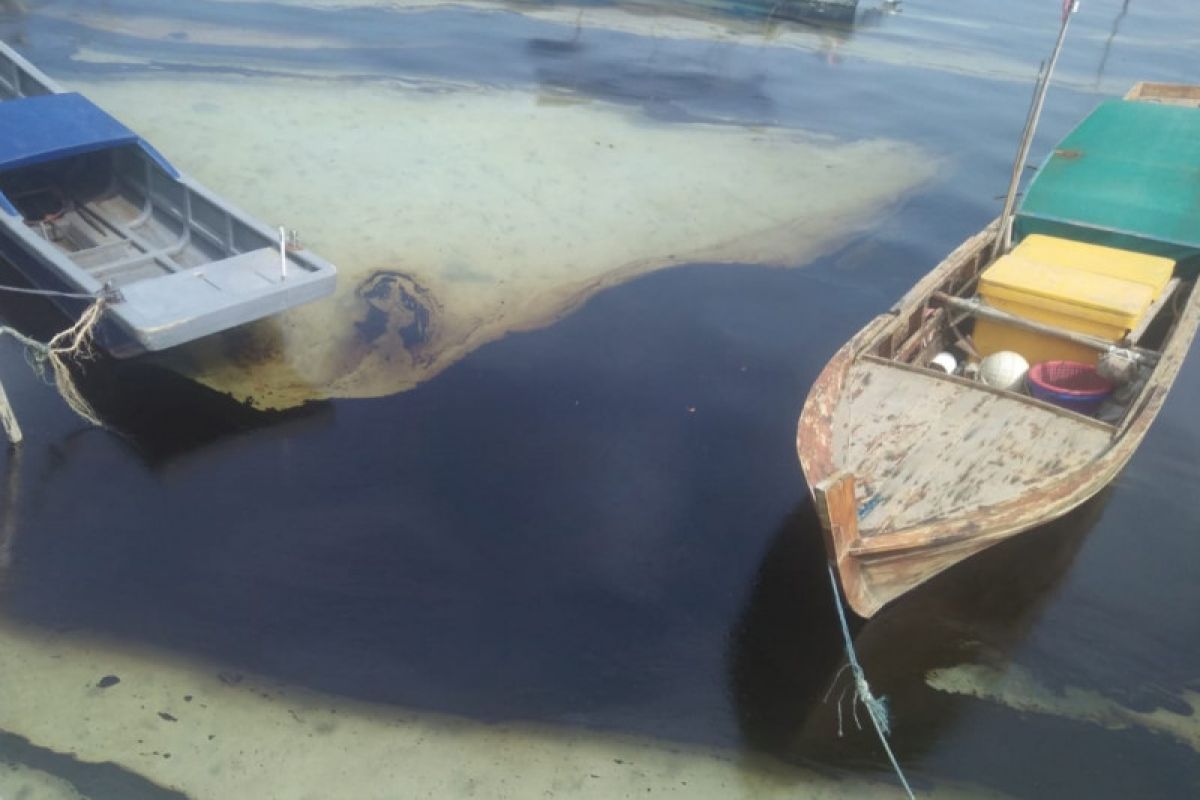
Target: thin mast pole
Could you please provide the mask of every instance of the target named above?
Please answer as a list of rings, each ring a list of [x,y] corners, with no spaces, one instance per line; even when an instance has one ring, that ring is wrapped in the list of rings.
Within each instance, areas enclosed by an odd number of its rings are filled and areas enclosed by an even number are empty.
[[[1079,8],[1079,0],[1065,0],[1061,25],[1057,40],[1048,65],[1037,88],[1033,105],[1021,140],[1011,176],[1010,184],[1001,216],[1001,223],[993,249],[992,258],[997,257],[1007,249],[1011,239],[1012,217],[1021,180],[1044,105],[1049,86],[1063,47],[1071,16]]]

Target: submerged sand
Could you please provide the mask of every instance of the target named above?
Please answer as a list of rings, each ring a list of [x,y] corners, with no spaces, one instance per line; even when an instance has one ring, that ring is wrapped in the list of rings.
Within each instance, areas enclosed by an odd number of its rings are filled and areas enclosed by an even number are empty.
[[[19,763],[10,763],[0,757],[0,798],[19,800],[87,800],[68,781]]]
[[[1020,712],[1050,715],[1115,730],[1137,728],[1169,737],[1200,753],[1200,696],[1200,692],[1185,691],[1177,699],[1190,713],[1179,713],[1161,708],[1148,711],[1139,711],[1123,705],[1094,691],[1073,687],[1056,690],[1039,682],[1034,675],[1016,665],[1002,669],[980,665],[965,664],[931,671],[925,678],[929,686],[943,692],[974,697],[1003,705]]]
[[[900,798],[904,793],[884,775],[878,781],[821,774],[725,752],[658,743],[641,739],[523,724],[491,725],[345,700],[204,664],[77,634],[40,631],[0,622],[0,729],[27,738],[33,745],[92,763],[108,762],[196,800],[242,798],[312,800],[431,797],[533,798],[537,797],[620,798],[656,796],[722,800],[780,798]],[[996,796],[976,788],[925,785],[920,796],[944,798]],[[64,786],[53,797],[73,797]],[[0,790],[8,781],[0,763]]]
[[[303,242],[339,267],[338,291],[333,298],[173,354],[167,363],[212,387],[262,407],[286,407],[314,398],[379,396],[412,388],[488,341],[556,320],[602,289],[652,270],[694,261],[799,265],[862,230],[934,171],[932,160],[913,146],[886,140],[847,142],[781,129],[654,122],[627,108],[497,89],[415,86],[392,80],[346,81],[269,77],[169,79],[126,76],[119,80],[72,83],[152,141],[181,167],[264,221],[297,229]]]
[[[126,64],[116,79],[70,81],[165,152],[179,167],[264,221],[298,230],[304,243],[339,267],[339,288],[332,299],[172,352],[163,363],[213,388],[263,408],[282,408],[321,398],[379,396],[406,390],[438,374],[467,353],[504,335],[554,322],[602,289],[657,269],[698,261],[795,266],[805,264],[868,226],[935,172],[935,160],[914,146],[890,140],[843,141],[782,128],[661,121],[632,106],[604,103],[557,87],[486,85],[454,79],[360,72],[384,69],[395,51],[450,46],[405,22],[426,5],[369,1],[395,36],[357,42],[368,59],[287,56],[354,51],[360,32],[342,27],[265,30],[256,16],[253,29],[169,10],[131,16],[114,9],[50,5],[38,11],[97,32],[73,55],[77,64]],[[761,29],[727,28],[705,19],[631,13],[623,9],[521,8],[520,13],[579,35],[593,27],[645,37],[752,43],[756,47],[824,47],[828,42],[801,26],[764,37]],[[246,74],[212,77],[213,67],[244,69]]]

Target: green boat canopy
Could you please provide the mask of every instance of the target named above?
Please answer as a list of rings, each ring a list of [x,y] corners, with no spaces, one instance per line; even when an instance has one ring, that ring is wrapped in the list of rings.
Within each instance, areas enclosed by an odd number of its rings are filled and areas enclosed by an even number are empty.
[[[1018,211],[1014,232],[1017,240],[1036,232],[1185,260],[1200,259],[1200,109],[1145,102],[1114,100],[1104,102],[1064,139],[1037,172]]]

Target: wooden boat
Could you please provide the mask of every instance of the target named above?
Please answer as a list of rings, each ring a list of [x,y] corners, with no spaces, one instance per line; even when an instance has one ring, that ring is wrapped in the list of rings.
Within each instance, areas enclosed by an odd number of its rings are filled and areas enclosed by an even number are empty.
[[[783,20],[816,24],[830,23],[848,26],[854,22],[857,12],[858,0],[784,0],[770,5],[769,17],[774,20]]]
[[[994,263],[993,249],[1000,227],[997,221],[965,242],[919,282],[892,308],[870,322],[832,357],[811,390],[798,422],[797,447],[827,545],[850,607],[864,617],[951,566],[1003,540],[1062,515],[1099,492],[1125,465],[1159,412],[1195,336],[1200,318],[1196,274],[1200,269],[1200,207],[1195,204],[1195,176],[1200,168],[1200,87],[1140,84],[1123,100],[1106,101],[1065,139],[1038,171],[1017,214],[1013,230],[1017,241],[1044,234],[1073,244],[1168,259],[1176,265],[1170,279],[1137,324],[1115,343],[992,308],[976,298],[983,272]],[[959,375],[942,372],[930,362],[939,351],[954,350],[966,361],[974,328],[990,316],[1024,332],[1100,352],[1121,348],[1141,362],[1141,381],[1131,384],[1126,401],[1104,420]]]
[[[102,294],[111,300],[96,335],[100,343],[118,358],[163,349],[255,320],[332,293],[335,281],[335,267],[311,253],[279,241],[283,237],[235,208],[172,166],[152,146],[81,95],[65,91],[9,47],[0,42],[0,258],[18,269],[36,288],[60,293],[51,298],[72,317]]]

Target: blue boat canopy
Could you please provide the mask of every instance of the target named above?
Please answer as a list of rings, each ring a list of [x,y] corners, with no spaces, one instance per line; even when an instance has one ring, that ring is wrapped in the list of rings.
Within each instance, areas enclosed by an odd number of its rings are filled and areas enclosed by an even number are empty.
[[[1017,215],[1014,233],[1018,239],[1033,233],[1042,233],[1169,257],[1175,260],[1194,259],[1200,256],[1200,109],[1147,102],[1114,100],[1103,103],[1058,145],[1032,182]]]
[[[0,172],[53,161],[72,156],[133,144],[140,147],[173,177],[179,177],[179,173],[153,148],[135,133],[79,93],[57,93],[25,97],[0,103]],[[0,208],[15,216],[16,211],[1,193]]]

